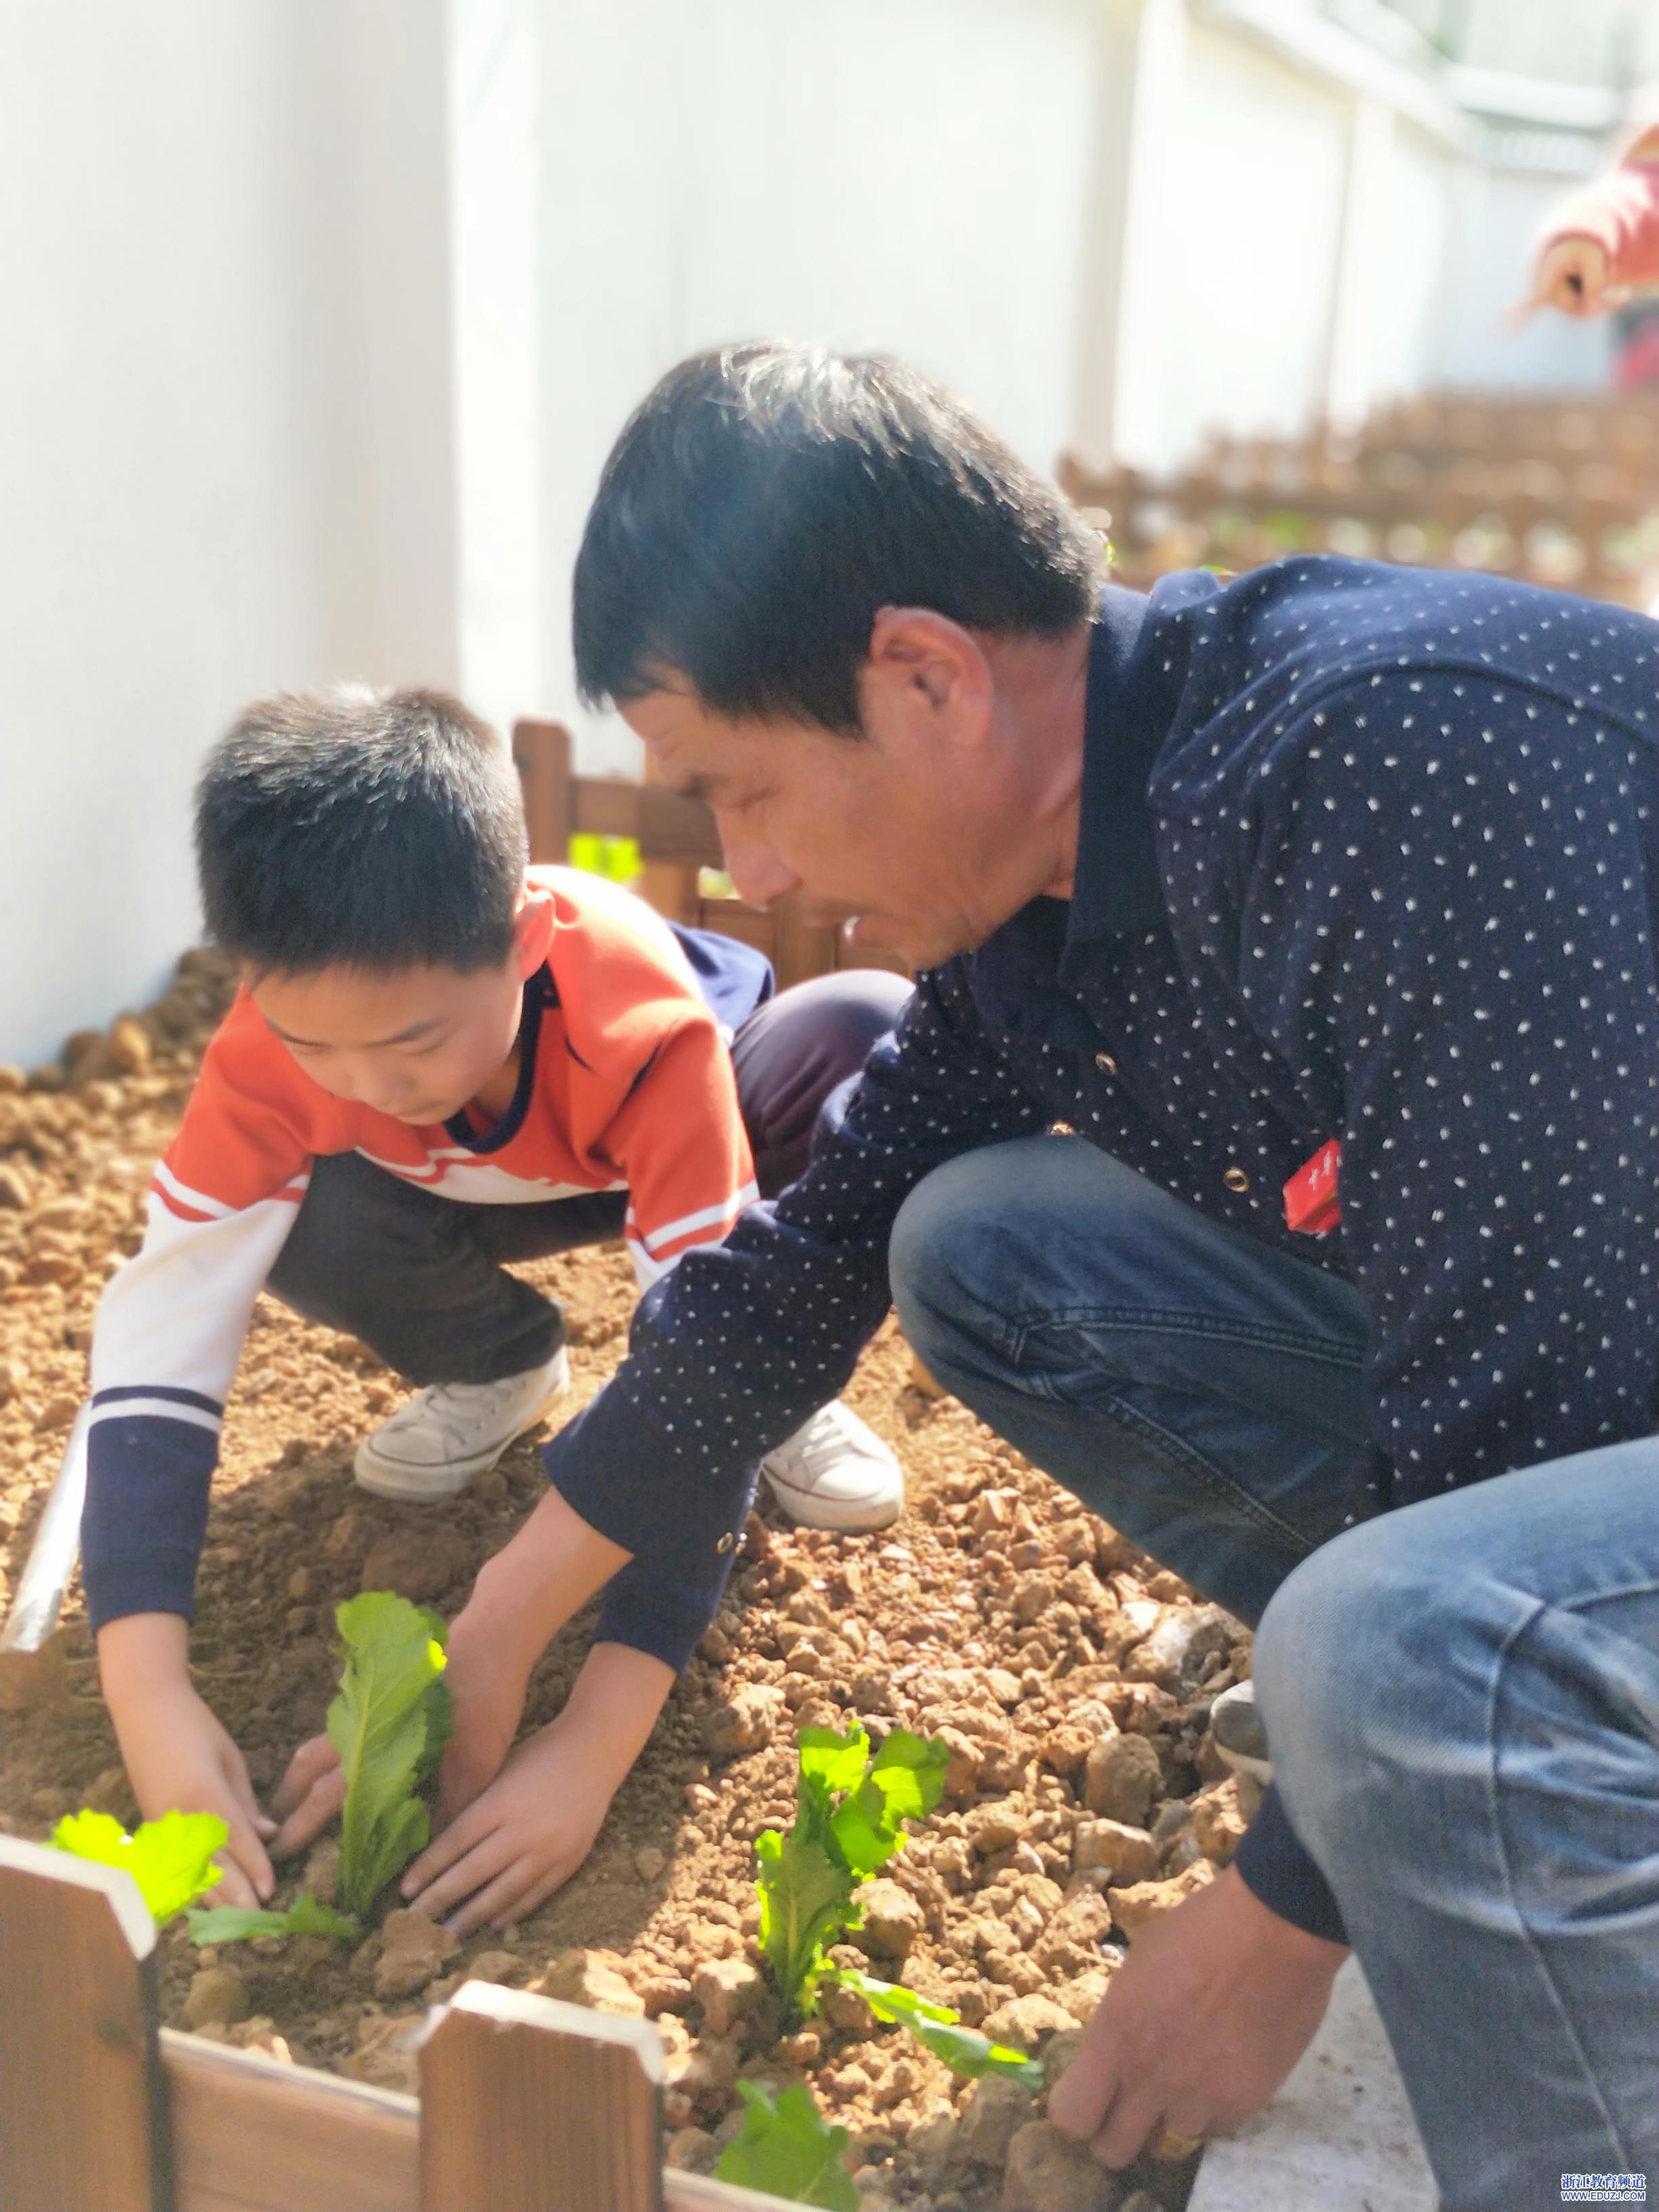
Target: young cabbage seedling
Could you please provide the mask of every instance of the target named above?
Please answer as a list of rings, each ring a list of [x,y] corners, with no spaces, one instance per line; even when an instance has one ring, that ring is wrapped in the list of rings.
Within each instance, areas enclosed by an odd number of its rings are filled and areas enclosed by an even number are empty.
[[[949,1754],[945,1743],[896,1729],[872,1755],[867,1734],[856,1723],[845,1736],[826,1729],[804,1729],[798,1735],[797,1818],[788,1834],[764,1830],[757,1839],[762,1948],[776,1986],[792,2017],[811,2012],[827,1950],[859,1923],[862,1916],[854,1897],[855,1888],[904,1845],[901,1821],[927,1814],[939,1801]]]
[[[450,1698],[444,1681],[446,1626],[435,1615],[392,1593],[369,1592],[340,1604],[335,1617],[347,1650],[340,1688],[327,1713],[327,1733],[346,1777],[338,1881],[341,1902],[353,1915],[365,1915],[380,1893],[425,1846],[431,1832],[428,1808],[417,1793],[437,1765],[450,1732]]]
[[[131,1834],[111,1814],[83,1809],[62,1818],[52,1832],[52,1845],[71,1855],[125,1869],[131,1875],[159,1929],[217,1883],[222,1874],[214,1857],[228,1841],[227,1825],[216,1815],[170,1811],[156,1820],[144,1823]]]
[[[963,2025],[951,2008],[928,2002],[904,1987],[826,1964],[827,1951],[862,1921],[857,1887],[905,1844],[901,1821],[924,1816],[938,1803],[949,1753],[944,1741],[894,1729],[872,1757],[868,1736],[856,1723],[844,1736],[823,1729],[799,1731],[797,1820],[787,1835],[769,1829],[757,1838],[762,1948],[773,1979],[792,2019],[813,2011],[819,1984],[837,1981],[863,1996],[880,2020],[905,2027],[921,2043],[965,2078],[1003,2072],[1036,2093],[1043,2084],[1038,2063]]]

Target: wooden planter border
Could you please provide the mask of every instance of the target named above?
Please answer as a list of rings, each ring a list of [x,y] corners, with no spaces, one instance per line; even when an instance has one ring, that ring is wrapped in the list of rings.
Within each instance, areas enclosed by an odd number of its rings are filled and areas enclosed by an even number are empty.
[[[0,1836],[0,2203],[10,2212],[790,2212],[781,2199],[661,2167],[663,2045],[653,2027],[491,1984],[471,1982],[427,2016],[419,2048],[420,2098],[394,2094],[156,2027],[155,1930],[129,1875]]]

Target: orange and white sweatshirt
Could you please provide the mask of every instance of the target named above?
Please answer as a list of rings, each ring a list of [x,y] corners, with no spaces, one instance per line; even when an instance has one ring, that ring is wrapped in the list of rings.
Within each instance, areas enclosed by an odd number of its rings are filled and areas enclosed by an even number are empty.
[[[353,1152],[438,1197],[472,1205],[514,1205],[625,1188],[627,1243],[643,1288],[690,1250],[721,1243],[757,1191],[728,1046],[731,1031],[771,990],[771,969],[758,954],[730,940],[673,928],[631,893],[571,870],[545,867],[530,878],[554,898],[555,927],[547,964],[526,987],[518,1091],[504,1118],[482,1136],[463,1117],[420,1128],[325,1092],[270,1032],[252,999],[241,992],[210,1046],[177,1136],[154,1173],[143,1246],[106,1287],[94,1333],[83,1575],[93,1626],[136,1610],[189,1614],[220,1425],[254,1303],[293,1225],[317,1156]]]

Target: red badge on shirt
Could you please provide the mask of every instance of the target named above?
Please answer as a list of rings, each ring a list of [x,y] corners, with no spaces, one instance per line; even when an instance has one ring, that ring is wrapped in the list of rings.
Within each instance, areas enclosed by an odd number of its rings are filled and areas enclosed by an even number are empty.
[[[1315,1236],[1324,1236],[1339,1223],[1340,1212],[1338,1191],[1340,1150],[1338,1141],[1329,1140],[1283,1185],[1286,1224],[1292,1231]]]

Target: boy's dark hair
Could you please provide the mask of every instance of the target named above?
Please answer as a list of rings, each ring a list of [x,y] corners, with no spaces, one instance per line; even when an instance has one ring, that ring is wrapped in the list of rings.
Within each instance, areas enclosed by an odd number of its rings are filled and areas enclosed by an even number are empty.
[[[517,775],[506,745],[456,700],[435,691],[381,692],[345,686],[323,694],[286,694],[252,705],[210,754],[197,790],[196,842],[201,895],[209,930],[221,945],[258,970],[304,974],[337,964],[381,972],[430,964],[467,973],[506,959],[526,865],[526,840]]]
[[[896,362],[775,342],[754,342],[690,359],[665,375],[628,421],[606,464],[575,563],[574,637],[578,686],[590,704],[641,697],[678,672],[708,708],[733,718],[781,714],[850,734],[860,728],[856,679],[883,605],[920,605],[983,631],[1056,635],[1093,616],[1102,562],[1101,544],[1052,483],[1030,469],[947,391]]]

